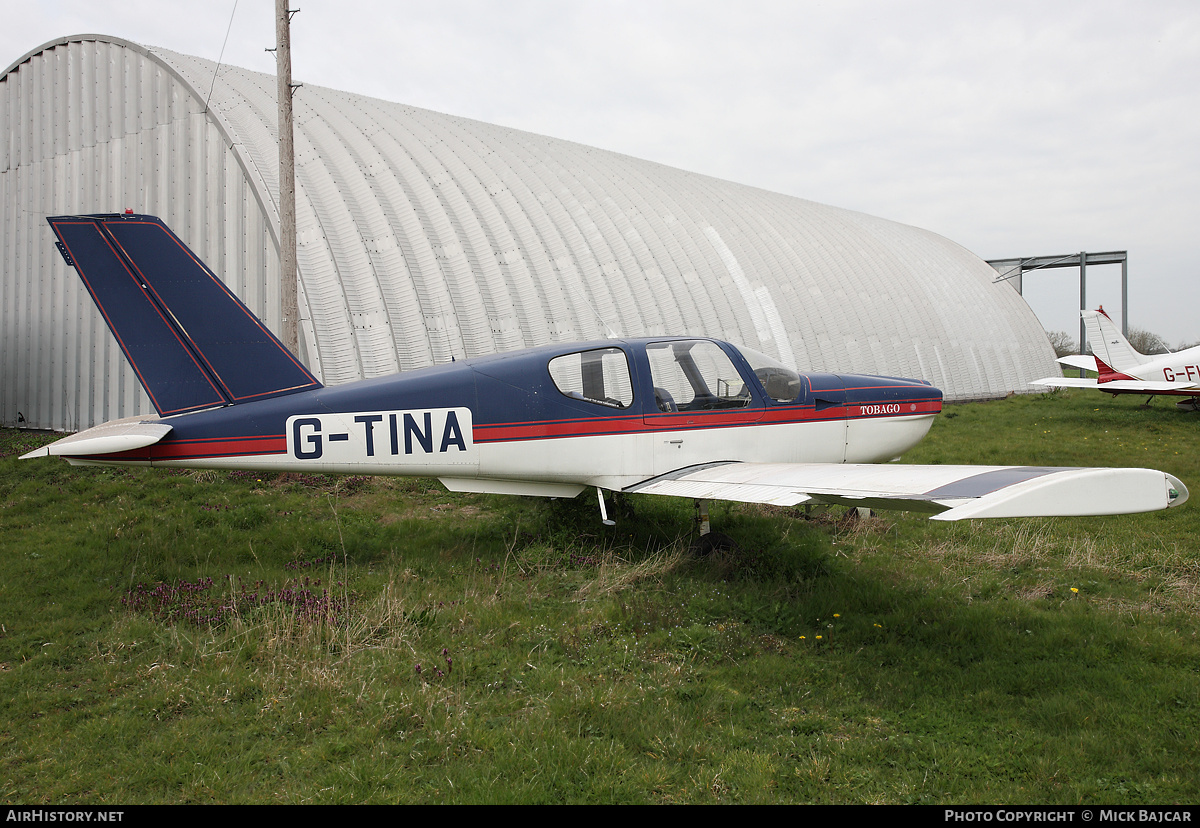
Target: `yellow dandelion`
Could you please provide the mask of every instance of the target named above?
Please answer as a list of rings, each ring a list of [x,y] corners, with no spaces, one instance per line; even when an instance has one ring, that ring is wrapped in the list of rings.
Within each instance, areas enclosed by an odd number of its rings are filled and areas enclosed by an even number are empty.
[[[815,635],[815,639],[822,639],[822,637],[821,635],[817,635],[816,637]]]
[[[1071,586],[1070,591],[1073,593],[1077,593],[1079,592],[1078,588],[1072,587]]]
[[[833,616],[835,618],[839,618],[840,616],[840,614],[834,613]]]

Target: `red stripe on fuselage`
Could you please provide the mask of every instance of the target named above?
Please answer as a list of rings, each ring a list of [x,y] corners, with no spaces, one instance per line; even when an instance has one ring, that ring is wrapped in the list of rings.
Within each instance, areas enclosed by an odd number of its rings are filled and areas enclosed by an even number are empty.
[[[479,444],[546,439],[694,430],[765,425],[816,423],[837,420],[869,420],[935,414],[942,409],[938,400],[899,401],[900,411],[885,414],[853,415],[848,413],[867,403],[832,406],[819,412],[811,407],[789,407],[665,413],[646,416],[636,415],[605,416],[583,419],[487,424],[474,424],[472,441]],[[148,447],[128,451],[77,458],[98,461],[158,462],[200,460],[211,458],[287,454],[287,442],[285,434],[264,436],[168,440]]]
[[[659,432],[776,424],[825,422],[833,420],[864,420],[935,414],[941,410],[941,402],[936,400],[898,402],[902,410],[888,414],[854,415],[847,413],[867,403],[856,403],[829,407],[818,413],[813,407],[800,408],[743,409],[689,412],[683,411],[640,416],[634,415],[611,416],[585,419],[489,424],[474,424],[474,443],[511,442],[525,440],[651,432]]]
[[[572,437],[635,433],[645,430],[642,418],[638,416],[613,416],[583,420],[563,420],[473,425],[473,442],[478,443],[506,442],[531,439]]]
[[[151,446],[153,460],[158,461],[273,454],[284,454],[287,450],[286,437],[281,434],[262,437],[220,438],[168,441]]]
[[[105,462],[118,461],[153,462],[191,460],[200,460],[219,457],[231,457],[276,454],[286,454],[287,448],[285,435],[275,435],[266,437],[215,438],[187,440],[170,440],[147,447],[127,451],[95,455],[80,456],[76,459]]]

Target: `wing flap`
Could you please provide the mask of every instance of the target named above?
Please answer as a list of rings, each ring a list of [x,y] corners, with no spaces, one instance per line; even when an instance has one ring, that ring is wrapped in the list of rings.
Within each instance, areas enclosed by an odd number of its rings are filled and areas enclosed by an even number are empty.
[[[938,513],[938,520],[955,520],[964,518],[1122,514],[1157,510],[1180,504],[1188,498],[1187,488],[1173,476],[1150,469],[1097,469],[1079,468],[913,465],[723,463],[688,468],[630,487],[626,491],[708,499],[723,499],[791,506],[808,501]]]
[[[22,455],[20,459],[51,456],[75,457],[111,454],[145,448],[158,442],[173,430],[171,425],[159,422],[144,422],[142,417],[132,417],[106,423],[66,437]]]
[[[784,506],[796,506],[813,499],[809,494],[787,486],[759,485],[751,483],[736,483],[701,480],[683,480],[666,479],[652,482],[635,490],[641,493],[686,497],[709,500],[726,500]]]

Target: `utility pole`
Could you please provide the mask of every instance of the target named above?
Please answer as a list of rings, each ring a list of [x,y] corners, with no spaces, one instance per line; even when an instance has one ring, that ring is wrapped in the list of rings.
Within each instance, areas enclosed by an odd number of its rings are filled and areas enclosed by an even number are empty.
[[[282,342],[298,359],[298,324],[299,320],[297,274],[295,189],[292,93],[290,43],[290,19],[298,10],[288,10],[288,0],[276,0],[276,56],[277,62],[279,130],[279,173],[280,257]]]

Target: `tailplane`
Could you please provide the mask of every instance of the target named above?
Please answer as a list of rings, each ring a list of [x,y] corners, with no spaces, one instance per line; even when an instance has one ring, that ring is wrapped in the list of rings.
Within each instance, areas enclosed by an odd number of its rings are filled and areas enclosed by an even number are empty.
[[[69,265],[76,269],[161,417],[318,388],[322,385],[160,219],[147,215],[107,214],[51,217],[47,219],[58,238],[57,246]]]
[[[1085,310],[1081,312],[1089,345],[1096,359],[1101,382],[1111,379],[1128,379],[1127,373],[1149,360],[1147,356],[1141,354],[1133,348],[1102,308],[1096,311]]]

